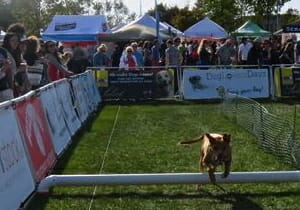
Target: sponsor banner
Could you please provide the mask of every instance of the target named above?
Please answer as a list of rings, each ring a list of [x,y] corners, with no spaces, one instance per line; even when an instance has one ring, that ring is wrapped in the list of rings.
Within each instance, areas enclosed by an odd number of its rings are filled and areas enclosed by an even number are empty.
[[[94,101],[92,94],[92,91],[90,87],[90,81],[89,81],[87,72],[86,72],[82,74],[80,78],[81,81],[81,85],[83,89],[83,93],[86,98],[87,102],[87,106],[89,107],[89,111],[90,113],[94,111],[95,110],[97,106],[95,102]]]
[[[81,80],[82,76],[78,76],[74,78],[73,78],[71,82],[72,82],[72,87],[74,95],[74,97],[75,109],[76,109],[78,114],[81,121],[82,122],[84,122],[87,118],[90,112],[91,108],[91,107],[87,105],[91,103],[90,102],[87,97],[84,90],[83,80],[82,79]]]
[[[275,84],[276,96],[300,96],[300,68],[294,67],[277,67],[279,68],[275,68],[274,81]]]
[[[45,117],[41,102],[38,97],[32,97],[25,100],[26,94],[23,101],[16,102],[16,112],[18,119],[19,125],[22,132],[31,160],[32,165],[35,172],[36,178],[38,182],[47,175],[50,169],[55,165],[56,157],[48,127],[47,121]]]
[[[58,103],[62,106],[62,113],[65,120],[67,124],[69,130],[72,136],[73,136],[80,127],[81,123],[75,111],[72,100],[71,89],[70,85],[66,79],[65,79],[55,82],[55,86],[56,94],[58,99]]]
[[[96,109],[101,101],[101,98],[98,87],[97,86],[96,81],[94,77],[93,72],[89,70],[88,72],[87,70],[87,76],[88,84],[91,94],[91,95],[96,106],[95,109]]]
[[[163,98],[168,98],[174,96],[174,70],[170,69],[169,70],[153,71],[108,71],[106,79],[106,74],[101,74],[101,81],[99,81],[99,74],[97,74],[98,82],[96,83],[101,84],[100,88],[101,96],[105,99],[140,99]],[[103,72],[103,70],[99,72]]]
[[[300,25],[288,25],[283,27],[283,32],[286,33],[300,33]]]
[[[0,210],[17,209],[27,198],[34,190],[35,184],[27,157],[23,142],[18,125],[14,112],[11,107],[9,107],[0,111],[0,119],[1,125],[0,130],[1,134],[0,143]]]
[[[58,100],[55,89],[53,84],[50,86],[45,86],[45,88],[41,88],[41,92],[40,99],[42,103],[47,121],[49,126],[49,130],[51,134],[52,138],[52,142],[54,146],[56,154],[59,155],[63,151],[70,141],[71,139],[71,134],[68,129],[65,119],[64,120],[62,109],[63,109],[62,105],[58,102]]]
[[[252,98],[265,98],[269,97],[269,78],[267,69],[233,69],[211,70],[198,70],[184,69],[183,78],[183,94],[185,99],[212,99],[221,98],[224,93],[227,92],[237,94],[241,96]]]

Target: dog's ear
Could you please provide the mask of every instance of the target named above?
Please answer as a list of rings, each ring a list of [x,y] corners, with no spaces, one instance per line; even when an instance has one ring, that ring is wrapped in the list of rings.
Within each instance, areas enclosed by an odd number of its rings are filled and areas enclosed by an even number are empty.
[[[223,138],[224,142],[228,142],[228,144],[231,140],[231,135],[229,134],[223,134]]]
[[[205,134],[205,135],[209,140],[210,143],[213,144],[215,143],[215,138],[214,138],[208,133]]]

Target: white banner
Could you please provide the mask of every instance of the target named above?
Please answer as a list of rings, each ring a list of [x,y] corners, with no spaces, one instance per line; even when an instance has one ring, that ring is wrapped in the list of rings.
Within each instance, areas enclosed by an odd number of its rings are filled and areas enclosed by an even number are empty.
[[[35,186],[34,179],[31,172],[28,159],[24,147],[17,121],[12,108],[7,108],[7,109],[0,111],[0,131],[1,135],[0,142],[0,210],[10,210],[17,209],[20,205],[34,190]]]
[[[59,155],[66,147],[70,141],[71,139],[71,132],[69,132],[63,113],[63,108],[62,104],[59,103],[57,95],[53,84],[49,85],[48,85],[41,88],[41,92],[40,99],[42,103],[46,118],[49,125],[49,130],[52,136],[52,139],[56,154]]]
[[[94,72],[90,70],[86,72],[88,72],[88,77],[87,77],[89,81],[90,86],[92,94],[92,95],[94,99],[93,99],[97,105],[98,106],[101,101],[101,96],[96,82],[95,77],[93,73]]]
[[[185,99],[215,99],[220,98],[226,92],[237,94],[241,96],[252,98],[265,98],[269,97],[269,77],[267,69],[233,69],[211,70],[196,70],[184,69],[183,78],[183,94]]]
[[[98,105],[97,101],[96,101],[94,96],[93,95],[93,89],[91,81],[89,77],[89,72],[85,72],[81,78],[83,86],[84,93],[87,97],[89,102],[88,104],[90,107],[90,112],[91,112],[95,111]]]
[[[81,122],[84,122],[87,118],[89,115],[91,108],[92,110],[91,106],[88,106],[88,104],[91,104],[88,97],[87,97],[85,92],[84,90],[84,86],[83,82],[85,82],[81,79],[82,77],[83,76],[79,76],[72,78],[72,86],[75,98],[74,96],[74,99],[75,107],[78,113]]]
[[[55,88],[59,104],[63,107],[62,111],[64,118],[71,133],[71,135],[74,135],[76,131],[80,128],[81,124],[81,123],[75,111],[72,101],[71,90],[70,85],[66,79],[62,80],[57,81],[59,82],[55,82]]]

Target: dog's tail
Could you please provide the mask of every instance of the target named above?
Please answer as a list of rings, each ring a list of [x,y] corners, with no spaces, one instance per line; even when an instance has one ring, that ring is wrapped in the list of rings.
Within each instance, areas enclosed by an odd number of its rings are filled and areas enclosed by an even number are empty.
[[[178,145],[188,145],[198,142],[202,141],[204,137],[204,135],[200,135],[202,136],[199,136],[191,140],[183,141],[178,142]]]

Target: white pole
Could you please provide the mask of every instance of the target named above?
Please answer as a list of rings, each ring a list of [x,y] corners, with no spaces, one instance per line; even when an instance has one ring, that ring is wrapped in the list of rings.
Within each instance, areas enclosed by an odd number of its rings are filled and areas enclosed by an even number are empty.
[[[43,179],[40,183],[38,187],[37,192],[42,193],[47,193],[50,187],[55,186],[82,186],[105,185],[149,185],[153,184],[157,185],[162,184],[206,184],[210,183],[210,181],[207,173],[163,173],[159,174],[113,174],[85,175],[51,175]],[[233,172],[226,178],[221,178],[221,173],[216,173],[216,177],[217,183],[268,183],[291,182],[300,182],[300,171],[276,171],[272,172]]]
[[[159,32],[160,26],[159,21],[160,23],[158,9],[157,4],[157,0],[155,0],[155,12],[156,26],[156,37],[158,42],[160,43],[160,38],[159,34],[160,36]]]

